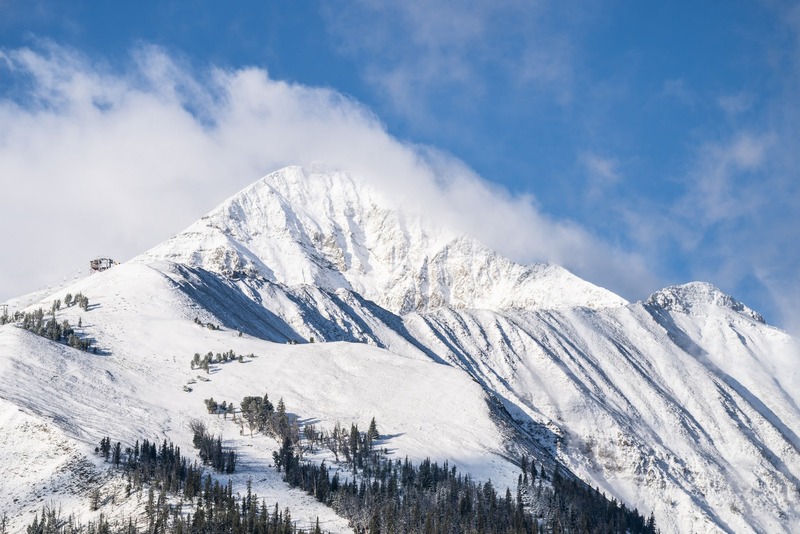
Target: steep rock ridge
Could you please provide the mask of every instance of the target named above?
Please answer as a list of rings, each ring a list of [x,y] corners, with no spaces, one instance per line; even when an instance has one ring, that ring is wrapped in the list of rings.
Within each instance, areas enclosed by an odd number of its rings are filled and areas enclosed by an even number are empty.
[[[475,241],[437,225],[422,214],[396,205],[358,178],[343,173],[307,174],[299,167],[289,167],[269,175],[234,196],[180,234],[142,255],[136,262],[166,260],[198,267],[234,278],[261,278],[289,287],[308,285],[330,291],[350,289],[398,314],[441,307],[501,309],[514,308],[552,308],[582,306],[597,308],[621,306],[627,302],[610,292],[583,281],[559,266],[543,264],[521,266],[495,253]]]

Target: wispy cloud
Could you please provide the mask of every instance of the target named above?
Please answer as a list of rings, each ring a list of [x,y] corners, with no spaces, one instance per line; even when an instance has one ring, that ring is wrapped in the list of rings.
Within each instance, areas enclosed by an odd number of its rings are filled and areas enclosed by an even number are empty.
[[[751,109],[754,102],[754,96],[746,91],[743,91],[732,94],[725,94],[717,98],[717,102],[720,108],[729,116],[733,118]]]
[[[795,245],[800,239],[800,188],[796,168],[786,167],[786,157],[798,148],[793,132],[776,130],[757,133],[747,130],[731,131],[724,140],[706,143],[697,149],[695,160],[683,178],[683,193],[675,202],[663,205],[653,200],[645,201],[635,209],[625,209],[629,237],[638,242],[637,250],[646,257],[665,255],[684,259],[687,275],[695,279],[710,280],[767,314],[770,320],[789,328],[800,327],[800,321],[794,304],[800,297],[800,274],[797,270],[800,253]]]
[[[568,100],[571,92],[573,62],[571,40],[554,28],[552,6],[546,1],[529,2],[510,0],[495,2],[427,2],[420,0],[385,2],[374,0],[326,3],[324,11],[331,31],[344,54],[359,58],[364,78],[374,86],[396,112],[413,121],[424,121],[435,101],[443,95],[461,100],[464,108],[474,107],[474,101],[487,94],[487,84],[505,85],[511,90],[540,90],[559,101]]]
[[[675,79],[664,80],[661,92],[662,97],[675,99],[685,105],[690,106],[694,105],[696,97],[695,96],[685,80],[680,78]]]
[[[757,135],[742,131],[725,143],[707,145],[700,150],[695,169],[690,173],[687,193],[681,202],[679,208],[683,215],[706,225],[751,215],[754,211],[763,207],[763,188],[759,181],[758,171],[762,170],[766,153],[771,141],[771,135],[767,134]]]
[[[591,183],[601,188],[605,188],[613,185],[617,183],[622,179],[618,169],[620,163],[614,158],[610,158],[591,153],[583,154],[581,159],[586,169]]]
[[[686,154],[675,152],[675,161],[685,160],[641,179],[653,180],[652,190],[666,192],[658,197],[644,190],[631,197],[622,187],[610,191],[619,194],[602,197],[608,202],[616,202],[624,229],[621,234],[660,274],[677,283],[695,279],[711,281],[764,313],[769,320],[800,334],[800,248],[796,247],[800,239],[800,106],[800,8],[793,2],[764,2],[772,11],[770,35],[759,34],[758,45],[748,48],[748,58],[737,58],[736,68],[748,76],[721,77],[715,80],[715,87],[688,84],[678,77],[662,85],[661,95],[694,105],[693,112],[713,118],[701,123],[688,123],[693,129],[686,133]],[[597,152],[587,151],[582,160],[590,187],[618,173],[618,168],[608,163],[616,160],[612,149],[595,160]]]
[[[429,148],[405,144],[391,137],[378,119],[367,109],[340,93],[273,80],[261,69],[226,70],[212,67],[196,73],[156,47],[137,48],[125,70],[119,71],[67,49],[50,45],[37,49],[3,50],[0,68],[23,89],[0,95],[0,227],[15,229],[4,234],[4,247],[16,253],[3,255],[0,265],[0,299],[19,294],[60,276],[68,266],[83,265],[90,256],[101,253],[124,260],[160,242],[199,217],[229,195],[263,175],[285,165],[321,163],[366,177],[376,186],[438,214],[448,224],[521,262],[544,260],[558,262],[590,280],[630,296],[651,289],[653,282],[640,256],[616,249],[573,222],[555,220],[539,212],[533,197],[517,197],[483,180],[458,160]]]

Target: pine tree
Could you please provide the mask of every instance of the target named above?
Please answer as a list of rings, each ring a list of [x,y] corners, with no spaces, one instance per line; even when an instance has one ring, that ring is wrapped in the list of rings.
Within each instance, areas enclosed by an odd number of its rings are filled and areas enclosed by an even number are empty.
[[[368,434],[367,434],[370,440],[374,440],[378,438],[379,437],[379,433],[377,428],[376,423],[375,417],[372,417],[368,430]]]
[[[90,510],[95,511],[99,509],[100,503],[100,492],[98,488],[94,488],[90,495]]]

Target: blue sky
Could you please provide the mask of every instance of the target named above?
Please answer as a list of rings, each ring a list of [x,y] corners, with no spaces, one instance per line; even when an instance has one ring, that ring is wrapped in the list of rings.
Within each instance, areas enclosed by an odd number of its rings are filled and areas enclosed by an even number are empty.
[[[794,303],[800,295],[800,185],[800,7],[790,2],[555,2],[543,1],[451,2],[306,1],[290,2],[103,2],[0,0],[0,159],[4,201],[0,199],[0,225],[24,227],[3,238],[37,265],[24,267],[9,255],[0,261],[0,300],[38,288],[100,251],[126,259],[178,231],[227,196],[281,164],[325,160],[329,165],[385,175],[373,160],[423,154],[424,164],[407,172],[444,174],[443,194],[463,210],[479,209],[481,194],[492,198],[479,237],[519,261],[552,260],[635,301],[665,285],[699,279],[710,281],[765,314],[769,322],[794,330],[798,325]],[[46,209],[40,194],[50,186],[57,197],[109,204],[105,233],[69,210],[59,215],[60,229],[68,235],[53,246],[40,222],[18,225],[20,218]],[[132,155],[131,145],[156,158],[154,127],[177,144],[168,164],[157,168]],[[294,112],[253,114],[253,95]],[[115,177],[120,193],[92,181],[93,168]],[[304,147],[280,147],[280,128]],[[110,110],[81,111],[80,101],[89,94],[96,107]],[[216,155],[218,163],[198,164],[199,152]],[[77,146],[74,139],[86,135],[95,145]],[[150,208],[163,214],[139,221]],[[166,212],[160,201],[181,202]],[[472,193],[452,197],[455,187]],[[232,113],[237,103],[250,113]],[[138,127],[150,112],[154,121]],[[382,141],[362,141],[370,133]]]

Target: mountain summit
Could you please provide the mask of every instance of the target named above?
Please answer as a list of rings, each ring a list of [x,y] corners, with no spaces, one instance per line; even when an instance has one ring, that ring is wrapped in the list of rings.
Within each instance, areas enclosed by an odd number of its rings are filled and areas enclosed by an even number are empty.
[[[271,174],[239,192],[184,231],[135,260],[141,262],[167,260],[208,270],[229,277],[258,277],[290,287],[307,285],[331,291],[338,289],[352,290],[395,313],[430,310],[442,307],[462,309],[550,309],[582,306],[597,309],[626,305],[625,299],[576,277],[559,266],[548,264],[520,265],[497,254],[476,241],[437,224],[418,211],[403,209],[362,180],[343,173],[307,173],[300,167],[289,167]]]
[[[702,308],[706,306],[713,306],[722,307],[734,311],[761,323],[766,323],[761,315],[722,291],[713,285],[705,282],[693,282],[685,284],[667,287],[651,295],[647,300],[647,304],[660,307],[668,310],[686,313],[702,313]]]

